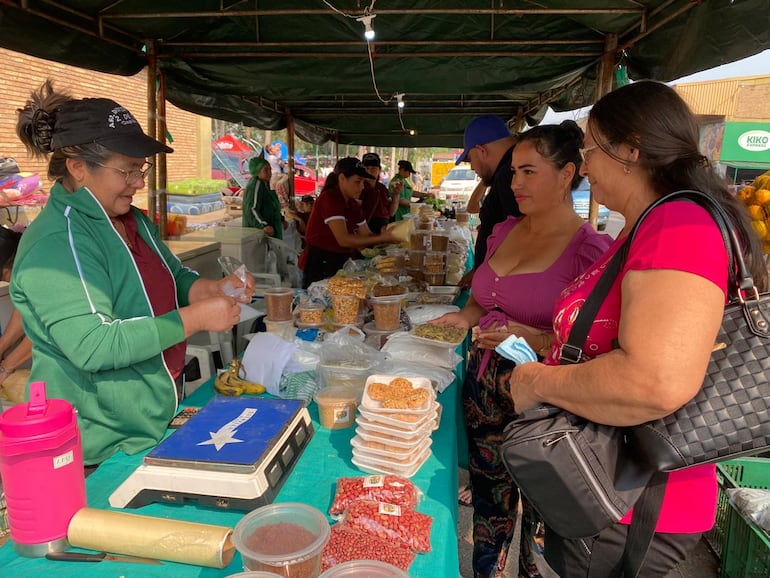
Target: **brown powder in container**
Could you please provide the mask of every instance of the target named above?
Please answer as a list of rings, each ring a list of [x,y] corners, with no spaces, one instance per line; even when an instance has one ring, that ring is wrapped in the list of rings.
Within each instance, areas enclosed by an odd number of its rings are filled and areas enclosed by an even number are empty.
[[[300,525],[288,522],[279,522],[258,527],[246,540],[246,545],[252,552],[273,556],[286,554],[289,559],[293,553],[306,549],[316,540],[316,536],[310,531]],[[315,578],[320,573],[321,551],[316,556],[296,563],[276,566],[252,558],[248,560],[244,559],[244,565],[248,570],[272,572],[287,578]]]

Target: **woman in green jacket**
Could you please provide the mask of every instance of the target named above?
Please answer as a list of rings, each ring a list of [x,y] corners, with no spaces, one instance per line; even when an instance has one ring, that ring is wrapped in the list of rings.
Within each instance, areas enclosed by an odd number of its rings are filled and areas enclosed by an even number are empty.
[[[30,381],[45,381],[49,397],[68,399],[78,411],[85,465],[97,464],[118,451],[133,454],[156,444],[163,436],[182,396],[185,339],[197,331],[227,331],[239,320],[240,308],[237,300],[222,293],[226,282],[243,289],[241,301],[250,301],[254,279],[248,279],[245,288],[238,279],[207,280],[185,267],[162,242],[154,225],[131,203],[151,166],[146,157],[173,150],[146,135],[130,112],[110,99],[75,99],[54,90],[48,80],[18,112],[17,132],[28,151],[37,156],[50,155],[48,177],[55,182],[46,206],[23,235],[14,264],[10,293],[33,345]]]
[[[243,212],[242,223],[244,227],[250,227],[262,229],[266,235],[282,240],[283,227],[280,202],[275,191],[270,189],[271,169],[269,162],[263,156],[257,156],[250,159],[249,164],[249,171],[252,176],[246,187],[243,202]]]

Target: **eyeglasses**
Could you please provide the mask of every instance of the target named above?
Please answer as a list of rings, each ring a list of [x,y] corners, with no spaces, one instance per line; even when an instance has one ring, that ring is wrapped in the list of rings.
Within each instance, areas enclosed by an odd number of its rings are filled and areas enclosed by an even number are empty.
[[[127,170],[98,163],[93,163],[98,166],[116,171],[124,176],[126,184],[129,185],[139,180],[143,180],[152,168],[154,163],[144,162],[141,169]]]
[[[595,144],[595,145],[588,147],[584,148],[580,148],[579,151],[581,157],[584,163],[588,161],[590,157],[590,153],[597,148],[599,146]]]

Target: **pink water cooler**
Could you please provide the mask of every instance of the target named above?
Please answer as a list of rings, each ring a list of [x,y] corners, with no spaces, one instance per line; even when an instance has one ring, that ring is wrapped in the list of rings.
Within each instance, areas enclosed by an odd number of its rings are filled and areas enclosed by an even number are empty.
[[[85,486],[81,442],[75,410],[66,400],[46,399],[45,382],[35,382],[30,385],[30,401],[10,408],[0,414],[0,474],[5,495],[11,537],[15,551],[22,556],[43,557],[47,552],[64,550],[68,547],[67,531],[70,520],[77,511],[86,506]]]

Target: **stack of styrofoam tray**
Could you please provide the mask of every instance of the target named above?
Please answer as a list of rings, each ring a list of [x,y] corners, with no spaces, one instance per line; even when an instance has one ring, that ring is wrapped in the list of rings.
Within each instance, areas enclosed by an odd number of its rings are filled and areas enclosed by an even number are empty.
[[[353,457],[352,461],[360,470],[371,473],[394,474],[409,478],[415,474],[431,454],[431,434],[436,424],[438,404],[435,400],[435,393],[429,379],[418,377],[406,377],[411,383],[413,389],[425,389],[428,393],[427,399],[421,406],[412,409],[392,408],[383,408],[381,402],[372,398],[369,394],[371,383],[388,383],[401,376],[389,375],[372,375],[367,379],[356,422],[357,426],[356,435],[351,441]]]

